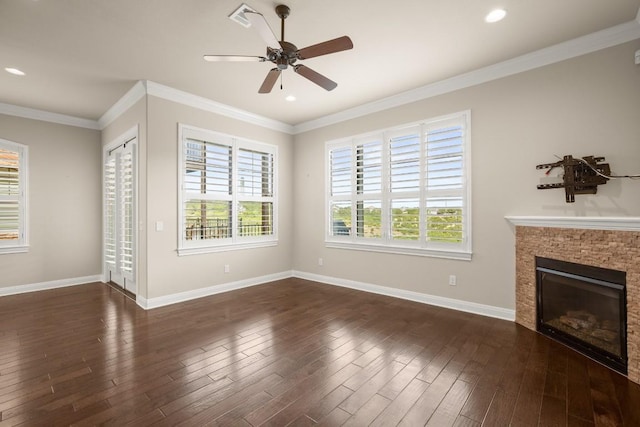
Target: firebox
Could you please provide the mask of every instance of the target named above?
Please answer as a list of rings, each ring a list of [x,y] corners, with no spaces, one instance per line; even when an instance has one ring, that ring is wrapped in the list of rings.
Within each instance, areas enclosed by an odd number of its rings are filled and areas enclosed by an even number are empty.
[[[537,327],[539,332],[559,341],[623,374],[627,375],[626,304],[626,272],[538,257],[536,257]]]

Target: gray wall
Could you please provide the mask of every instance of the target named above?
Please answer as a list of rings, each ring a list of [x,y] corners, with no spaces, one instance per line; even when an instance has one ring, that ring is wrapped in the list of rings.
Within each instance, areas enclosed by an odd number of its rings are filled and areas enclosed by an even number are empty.
[[[100,132],[81,128],[5,115],[0,115],[0,138],[27,145],[29,150],[28,168],[29,196],[28,204],[29,216],[28,228],[30,248],[27,253],[0,255],[0,287],[6,287],[79,278],[101,274],[101,212]]]
[[[640,216],[640,181],[611,181],[598,189],[598,195],[578,195],[574,204],[565,204],[563,190],[536,190],[543,174],[535,169],[536,164],[556,161],[555,155],[604,156],[616,173],[640,173],[640,67],[633,64],[633,54],[640,46],[640,41],[636,41],[513,76],[296,135],[294,157],[294,248],[293,269],[303,272],[513,309],[515,275],[514,232],[504,215],[581,216]],[[467,109],[471,109],[472,166],[473,258],[470,262],[326,248],[324,244],[325,198],[324,148],[326,141]],[[449,274],[458,275],[458,285],[454,287],[448,285]],[[324,266],[318,266],[318,257],[323,257]]]

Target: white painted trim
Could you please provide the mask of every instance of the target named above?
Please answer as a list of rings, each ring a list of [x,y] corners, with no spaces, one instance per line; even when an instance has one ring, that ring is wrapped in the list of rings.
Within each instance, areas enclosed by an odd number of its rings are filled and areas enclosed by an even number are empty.
[[[354,250],[373,252],[396,254],[437,258],[459,260],[472,261],[472,253],[464,250],[453,250],[416,247],[400,246],[395,246],[380,244],[379,245],[373,244],[361,243],[349,241],[350,242],[343,242],[336,240],[327,240],[325,242],[325,247],[330,248]]]
[[[287,271],[253,278],[242,280],[193,290],[165,296],[147,299],[137,295],[137,304],[144,309],[151,309],[173,304],[184,302],[191,300],[240,289],[267,283],[292,277],[292,271]]]
[[[98,121],[99,127],[102,130],[132,107],[137,102],[146,95],[147,91],[143,81],[137,81],[131,89],[105,112]]]
[[[195,108],[239,120],[266,128],[290,134],[293,134],[293,126],[282,122],[278,121],[227,105],[196,95],[166,86],[150,81],[146,81],[147,94]]]
[[[272,239],[263,241],[255,241],[243,243],[233,243],[221,245],[217,245],[196,247],[179,247],[177,250],[178,256],[184,256],[197,255],[220,252],[227,252],[237,250],[243,250],[260,248],[278,246],[277,236],[276,239]],[[180,233],[180,244],[181,242],[181,237],[182,233]]]
[[[48,290],[97,282],[103,282],[103,275],[95,275],[93,276],[89,276],[74,278],[57,280],[30,284],[5,287],[0,287],[0,297],[38,291]]]
[[[640,217],[569,217],[547,216],[504,216],[508,221],[516,226],[541,227],[581,229],[611,230],[618,231],[640,231]]]
[[[298,134],[396,107],[502,78],[607,48],[640,38],[640,11],[638,19],[603,30],[508,60],[415,89],[365,104],[340,112],[298,124],[293,127],[293,133]]]
[[[326,284],[344,287],[358,290],[412,301],[445,308],[511,321],[515,321],[515,310],[448,298],[405,290],[332,277],[297,271],[293,271],[293,277],[314,281]]]
[[[95,130],[101,130],[98,121],[87,119],[35,109],[8,104],[4,103],[0,103],[0,114],[2,114],[30,119],[77,127]]]
[[[8,254],[25,253],[29,252],[30,245],[26,244],[24,245],[0,246],[0,254]]]

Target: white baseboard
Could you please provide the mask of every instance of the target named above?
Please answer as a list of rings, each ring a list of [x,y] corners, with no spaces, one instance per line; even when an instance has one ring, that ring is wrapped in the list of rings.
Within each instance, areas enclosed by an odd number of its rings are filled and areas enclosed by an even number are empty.
[[[16,286],[4,287],[0,287],[0,296],[6,296],[38,291],[54,289],[85,284],[93,282],[103,282],[103,275],[96,275],[94,276],[89,276],[57,280]]]
[[[293,277],[305,279],[332,285],[344,287],[412,301],[446,308],[511,321],[515,321],[515,310],[448,298],[421,293],[371,284],[298,271],[293,271]]]
[[[515,310],[508,309],[465,301],[377,285],[299,271],[286,271],[282,272],[198,289],[165,296],[147,299],[138,295],[135,302],[142,308],[146,310],[240,289],[262,284],[291,277],[295,277],[331,285],[339,286],[358,290],[461,311],[512,321],[515,321]],[[74,278],[0,288],[0,296],[5,296],[78,285],[94,282],[105,282],[105,278],[101,275]]]
[[[160,297],[147,299],[138,295],[135,300],[139,306],[147,310],[173,304],[213,295],[234,290],[245,288],[288,278],[293,276],[292,271],[287,271],[278,273],[217,285],[212,286]]]

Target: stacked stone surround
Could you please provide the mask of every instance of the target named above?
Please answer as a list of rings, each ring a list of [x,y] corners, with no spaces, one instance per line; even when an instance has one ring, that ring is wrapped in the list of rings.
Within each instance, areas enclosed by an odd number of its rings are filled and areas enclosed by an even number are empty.
[[[546,227],[524,226],[516,226],[516,322],[532,330],[536,330],[536,284],[535,257],[539,256],[564,261],[618,270],[626,272],[628,378],[632,381],[640,384],[640,231],[602,230]]]

